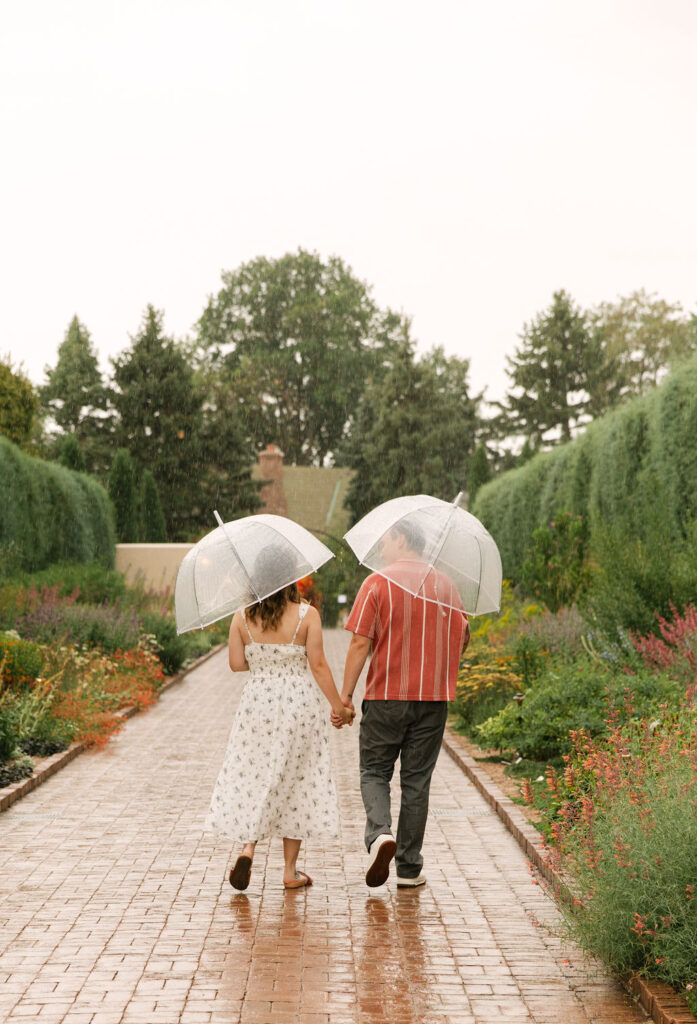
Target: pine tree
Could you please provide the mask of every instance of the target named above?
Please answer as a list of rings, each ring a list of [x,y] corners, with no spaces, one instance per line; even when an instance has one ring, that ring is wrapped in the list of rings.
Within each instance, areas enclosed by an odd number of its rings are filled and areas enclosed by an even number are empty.
[[[65,435],[59,451],[58,461],[66,468],[80,472],[86,472],[86,466],[85,459],[80,446],[74,434],[70,433]]]
[[[133,543],[138,541],[138,528],[136,478],[133,461],[127,449],[120,448],[114,458],[109,477],[108,489],[110,497],[114,506],[117,540],[122,543]]]
[[[534,445],[570,440],[574,429],[588,414],[588,389],[590,374],[597,363],[598,355],[590,338],[585,316],[574,304],[565,291],[554,293],[551,309],[535,317],[524,329],[521,344],[512,358],[507,356],[508,372],[512,385],[504,403],[499,403],[508,436],[516,435],[529,438]]]
[[[180,347],[163,333],[163,314],[148,305],[140,329],[128,349],[113,361],[115,387],[111,398],[119,418],[115,433],[119,445],[130,452],[140,475],[148,468],[152,473],[159,492],[167,526],[167,534],[173,539],[187,539],[199,509],[200,495],[198,481],[205,469],[201,461],[202,391],[196,385],[193,371]]]
[[[107,411],[108,395],[99,369],[97,355],[88,330],[75,315],[70,322],[63,341],[59,347],[57,363],[53,368],[45,367],[47,382],[40,390],[41,407],[55,422],[64,434],[74,434],[81,447],[90,471],[107,472],[113,448],[110,439],[112,420]]]
[[[140,514],[141,520],[141,540],[146,543],[165,543],[167,540],[165,520],[155,479],[149,470],[144,470],[141,486]]]

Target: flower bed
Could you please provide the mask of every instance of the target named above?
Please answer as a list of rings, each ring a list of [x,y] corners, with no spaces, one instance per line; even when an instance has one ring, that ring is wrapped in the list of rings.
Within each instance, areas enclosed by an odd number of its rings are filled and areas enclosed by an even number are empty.
[[[459,682],[454,722],[477,743],[500,750],[509,778],[519,774],[526,799],[534,806],[554,864],[577,887],[577,905],[567,921],[575,939],[620,974],[634,973],[668,982],[683,992],[697,1011],[697,715],[697,613],[693,606],[657,621],[657,634],[620,636],[613,644],[591,631],[574,611],[539,615],[514,602],[501,621],[478,625]]]
[[[0,732],[0,787],[29,776],[34,769],[33,757],[48,756],[68,747],[74,740],[97,746],[106,742],[124,723],[117,712],[126,706],[146,708],[155,701],[166,674],[172,674],[225,638],[225,624],[194,634],[177,636],[169,597],[126,588],[121,575],[95,567],[65,567],[62,581],[55,570],[0,587]],[[87,600],[83,600],[80,582],[84,577]]]

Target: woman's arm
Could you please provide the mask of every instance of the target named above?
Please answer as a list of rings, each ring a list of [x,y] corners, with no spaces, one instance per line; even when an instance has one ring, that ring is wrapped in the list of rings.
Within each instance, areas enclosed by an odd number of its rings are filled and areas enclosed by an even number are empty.
[[[242,620],[241,612],[237,612],[233,617],[230,627],[228,647],[229,651],[229,664],[232,671],[249,671],[249,666],[246,659],[245,650],[245,646],[241,630]]]
[[[343,722],[350,723],[356,713],[344,706],[342,702],[324,653],[320,616],[315,608],[310,607],[305,617],[308,624],[307,634],[305,643],[309,665],[317,684],[328,701],[335,715],[341,718]]]

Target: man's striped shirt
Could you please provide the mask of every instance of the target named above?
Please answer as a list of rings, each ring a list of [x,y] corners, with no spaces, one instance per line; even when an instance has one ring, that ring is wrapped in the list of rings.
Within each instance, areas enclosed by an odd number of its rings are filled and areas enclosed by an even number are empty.
[[[406,560],[388,567],[392,580],[374,572],[362,584],[344,628],[372,640],[372,654],[367,678],[365,698],[369,700],[454,700],[460,656],[469,639],[469,626],[464,612],[437,602],[438,597],[460,604],[453,584],[442,574],[430,570],[421,591],[436,600],[417,597],[393,581],[400,578],[415,591],[428,568],[421,563]]]

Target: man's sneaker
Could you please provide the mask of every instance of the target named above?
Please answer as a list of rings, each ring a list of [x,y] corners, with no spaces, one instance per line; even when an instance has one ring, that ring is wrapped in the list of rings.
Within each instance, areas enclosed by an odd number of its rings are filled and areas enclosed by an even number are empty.
[[[426,875],[420,874],[415,877],[402,877],[397,874],[397,888],[413,888],[421,886],[426,883]]]
[[[385,883],[389,875],[389,865],[396,852],[396,842],[391,834],[382,834],[377,837],[370,846],[369,859],[365,879],[367,886],[376,887]]]

